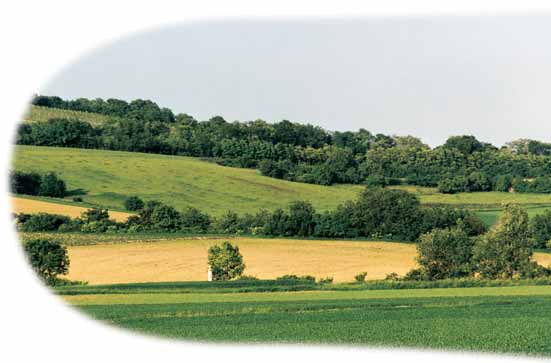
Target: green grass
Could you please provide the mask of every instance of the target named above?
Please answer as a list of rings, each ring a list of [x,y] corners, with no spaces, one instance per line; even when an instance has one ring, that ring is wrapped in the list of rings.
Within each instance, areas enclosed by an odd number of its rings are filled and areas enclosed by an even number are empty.
[[[147,334],[174,338],[207,341],[311,343],[329,343],[382,346],[447,349],[551,355],[549,322],[551,318],[551,286],[534,286],[393,290],[268,292],[219,292],[220,285],[203,283],[199,290],[171,292],[147,291],[151,284],[141,293],[129,291],[116,293],[93,292],[93,286],[77,286],[71,288],[88,289],[89,294],[62,296],[85,313],[101,321]],[[171,287],[158,283],[160,289],[166,289]]]
[[[472,209],[492,209],[499,208],[505,203],[512,203],[525,206],[538,207],[551,207],[551,194],[535,193],[520,193],[498,192],[477,192],[467,193],[447,194],[439,193],[436,188],[409,186],[392,186],[391,188],[406,190],[417,195],[422,203],[427,204],[441,204],[461,206]]]
[[[129,195],[137,195],[146,200],[157,199],[181,209],[192,205],[214,215],[220,215],[229,209],[240,213],[255,212],[261,209],[273,210],[279,207],[285,209],[292,200],[308,200],[320,211],[333,209],[343,201],[355,199],[364,186],[348,185],[323,186],[285,181],[261,176],[257,170],[224,167],[195,158],[126,152],[28,146],[16,146],[14,163],[17,170],[46,172],[55,170],[68,184],[68,188],[76,194],[82,193],[83,203],[73,203],[70,196],[63,203],[85,206],[102,206],[115,210],[124,211],[123,202]],[[487,225],[492,225],[499,215],[502,203],[517,203],[528,209],[531,216],[551,208],[551,194],[488,192],[448,194],[438,193],[435,188],[408,186],[391,187],[407,190],[418,196],[423,204],[438,205],[446,204],[475,210]]]
[[[361,186],[340,185],[331,187],[285,181],[262,176],[255,170],[225,167],[193,158],[186,157],[124,152],[62,148],[27,146],[15,146],[14,165],[16,170],[45,172],[54,171],[67,182],[68,189],[85,193],[82,197],[85,203],[100,205],[116,210],[124,210],[123,203],[128,196],[137,195],[146,200],[160,200],[181,210],[191,205],[214,215],[219,215],[228,210],[233,210],[239,213],[254,212],[263,209],[287,208],[290,202],[296,200],[308,200],[320,211],[332,209],[344,201],[356,198]]]
[[[24,122],[44,122],[54,118],[77,119],[95,125],[99,125],[112,118],[109,116],[93,113],[60,109],[31,105],[31,106],[27,113],[23,118]]]

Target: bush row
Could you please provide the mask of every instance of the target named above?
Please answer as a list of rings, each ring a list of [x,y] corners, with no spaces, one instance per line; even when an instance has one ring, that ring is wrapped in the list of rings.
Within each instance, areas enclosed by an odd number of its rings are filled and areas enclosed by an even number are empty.
[[[143,207],[136,215],[130,216],[126,222],[120,223],[109,219],[108,210],[90,209],[79,218],[71,219],[67,217],[45,214],[28,215],[24,214],[17,215],[17,223],[20,230],[28,232],[45,231],[73,231],[97,233],[108,232],[169,232],[240,234],[264,235],[269,236],[335,238],[378,238],[408,241],[415,241],[420,235],[433,229],[460,226],[469,236],[479,235],[485,231],[485,226],[478,218],[468,211],[449,207],[422,207],[416,196],[405,191],[380,188],[367,188],[357,200],[345,202],[334,210],[321,213],[316,212],[310,202],[296,201],[290,204],[288,210],[278,209],[270,212],[265,210],[252,214],[239,215],[231,210],[216,219],[195,208],[189,208],[181,212],[172,207],[156,201],[141,202],[132,197],[132,205],[143,203]]]
[[[56,173],[50,172],[42,175],[35,172],[26,172],[16,171],[11,173],[10,178],[10,183],[11,191],[16,194],[21,194],[61,198],[66,195],[66,185],[64,181],[57,177]]]

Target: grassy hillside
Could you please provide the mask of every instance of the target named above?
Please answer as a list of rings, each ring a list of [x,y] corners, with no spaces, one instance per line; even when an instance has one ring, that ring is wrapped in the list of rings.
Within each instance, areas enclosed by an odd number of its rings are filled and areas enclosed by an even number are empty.
[[[66,181],[71,194],[82,194],[83,202],[101,205],[118,210],[123,210],[123,203],[128,196],[137,195],[146,200],[160,200],[179,209],[192,206],[215,215],[219,215],[230,209],[240,213],[253,212],[263,208],[272,210],[278,207],[286,208],[292,200],[308,200],[319,210],[332,209],[345,200],[355,199],[363,187],[343,185],[330,187],[285,181],[262,176],[255,170],[224,167],[192,158],[138,153],[29,146],[15,146],[14,165],[16,170],[45,172],[54,171]]]
[[[181,209],[191,205],[218,216],[230,209],[240,213],[254,212],[262,208],[272,210],[279,207],[286,208],[292,200],[308,200],[320,211],[331,209],[346,200],[354,199],[364,186],[356,185],[336,185],[331,187],[285,181],[261,176],[257,170],[224,167],[194,158],[111,151],[25,146],[15,146],[15,169],[27,171],[55,171],[67,182],[72,194],[81,194],[85,205],[100,205],[115,210],[124,210],[123,202],[129,195],[138,195],[145,200],[157,199]],[[551,208],[551,194],[530,194],[495,192],[461,193],[451,195],[438,193],[436,189],[411,186],[396,186],[415,194],[426,204],[448,204],[477,210],[478,215],[489,225],[493,224],[500,213],[500,206],[506,202],[522,204],[532,216]],[[64,201],[71,204],[71,196]]]
[[[110,118],[109,116],[93,113],[67,110],[31,105],[30,109],[23,118],[23,122],[32,122],[47,121],[50,119],[55,118],[78,119],[89,123],[93,125],[101,124]]]

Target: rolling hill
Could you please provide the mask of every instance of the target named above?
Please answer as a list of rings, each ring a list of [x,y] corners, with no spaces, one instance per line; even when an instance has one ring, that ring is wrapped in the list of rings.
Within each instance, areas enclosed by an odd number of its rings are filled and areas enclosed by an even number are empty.
[[[28,146],[15,146],[14,165],[15,170],[44,172],[53,171],[66,181],[71,195],[80,195],[85,203],[94,204],[116,210],[124,210],[123,203],[128,196],[136,195],[145,200],[159,200],[180,209],[192,206],[214,215],[220,215],[229,209],[239,213],[252,212],[262,209],[286,208],[292,200],[308,200],[320,211],[332,209],[345,200],[355,199],[362,186],[339,185],[331,187],[285,181],[262,176],[255,170],[225,167],[212,163],[189,157],[110,151]]]
[[[320,211],[332,209],[344,201],[355,199],[364,186],[358,185],[344,185],[324,186],[286,181],[262,176],[257,170],[225,167],[196,158],[177,156],[98,150],[27,146],[15,146],[14,165],[15,170],[45,172],[54,171],[66,181],[71,195],[63,202],[71,204],[72,196],[79,194],[87,205],[96,205],[122,211],[124,201],[128,196],[137,195],[146,200],[160,200],[181,210],[187,207],[192,206],[214,215],[220,215],[228,210],[244,213],[267,209],[286,208],[292,200],[308,200]],[[395,186],[416,194],[424,204],[446,204],[465,207],[478,211],[479,216],[489,225],[493,224],[499,215],[501,204],[506,202],[522,204],[532,216],[551,207],[551,194],[541,194],[487,192],[448,194],[437,193],[436,189],[410,186]]]

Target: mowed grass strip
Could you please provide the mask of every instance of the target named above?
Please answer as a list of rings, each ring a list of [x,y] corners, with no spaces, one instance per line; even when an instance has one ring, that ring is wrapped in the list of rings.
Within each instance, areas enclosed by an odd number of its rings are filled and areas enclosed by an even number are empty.
[[[95,294],[63,295],[63,299],[75,305],[133,304],[165,304],[243,302],[254,302],[299,301],[306,302],[320,300],[337,300],[346,299],[350,300],[375,299],[424,298],[435,297],[464,297],[487,296],[551,296],[551,286],[507,286],[503,287],[480,287],[458,288],[410,289],[398,289],[341,291],[327,290],[284,292],[246,292],[224,293],[156,293]]]
[[[224,240],[229,240],[240,248],[247,266],[244,274],[264,279],[272,279],[286,274],[311,275],[317,278],[333,277],[335,282],[352,282],[356,274],[366,271],[370,280],[382,279],[392,272],[403,275],[416,266],[416,249],[414,244],[389,242],[270,239],[237,237],[239,238],[203,238],[199,239],[181,238],[144,243],[134,240],[130,243],[102,244],[82,246],[67,246],[71,263],[67,278],[74,280],[87,281],[91,284],[180,281],[205,281],[207,277],[207,255],[209,247]],[[551,255],[539,252],[535,254],[535,260],[546,266],[551,264]]]
[[[48,202],[44,201],[24,198],[13,197],[11,198],[13,211],[16,213],[25,213],[32,214],[41,213],[57,214],[67,216],[73,218],[79,217],[84,212],[90,208],[88,208],[68,205],[64,204]],[[110,218],[114,219],[120,222],[124,222],[131,214],[129,213],[109,211]]]
[[[537,193],[521,193],[499,192],[477,192],[449,194],[439,193],[436,188],[402,185],[404,186],[390,186],[389,188],[405,190],[418,196],[421,202],[427,204],[440,204],[461,205],[474,208],[479,207],[491,206],[498,207],[505,203],[510,203],[519,204],[525,206],[530,206],[551,207],[551,194]]]
[[[242,214],[248,212],[253,213],[261,209],[273,210],[277,208],[287,208],[290,202],[298,200],[310,201],[320,211],[331,210],[344,201],[356,199],[363,187],[358,185],[324,186],[286,181],[262,176],[257,170],[225,167],[195,158],[126,152],[29,146],[15,146],[13,165],[15,170],[45,172],[54,171],[66,182],[69,190],[78,190],[85,194],[81,196],[85,202],[104,206],[110,209],[119,210],[123,209],[123,203],[128,196],[136,195],[145,200],[158,200],[182,210],[188,207],[198,208],[213,215],[220,215],[229,210]]]

